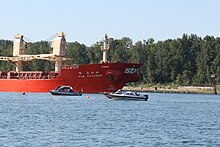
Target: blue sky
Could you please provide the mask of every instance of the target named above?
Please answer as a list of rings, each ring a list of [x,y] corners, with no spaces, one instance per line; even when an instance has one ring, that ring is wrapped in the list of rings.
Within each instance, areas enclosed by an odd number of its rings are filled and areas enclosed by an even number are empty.
[[[156,41],[161,40],[180,38],[183,33],[192,34],[196,34],[202,37],[206,35],[212,35],[216,37],[220,36],[220,0],[34,0],[5,0],[0,3],[1,8],[0,11],[1,20],[0,27],[0,39],[8,39],[13,40],[16,33],[22,34],[34,41],[46,40],[58,32],[62,31],[66,33],[67,40],[72,42],[77,41],[85,44],[89,46],[98,41],[100,41],[104,33],[108,33],[110,37],[117,39],[124,37],[130,37],[135,42],[150,38],[154,38]]]

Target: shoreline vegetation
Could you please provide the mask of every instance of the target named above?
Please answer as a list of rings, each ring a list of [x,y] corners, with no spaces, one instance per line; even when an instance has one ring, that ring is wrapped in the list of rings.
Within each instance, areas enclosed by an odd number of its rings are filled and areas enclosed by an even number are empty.
[[[215,88],[210,86],[175,86],[157,85],[140,85],[138,86],[125,86],[124,85],[123,90],[129,90],[142,92],[159,93],[176,93],[191,94],[220,94],[220,88],[218,85],[216,88],[216,93],[215,92]]]
[[[118,39],[110,38],[109,51],[107,56],[110,63],[118,62],[125,63],[141,63],[142,65],[139,72],[141,77],[139,83],[143,85],[138,85],[140,91],[159,92],[170,92],[193,93],[212,93],[211,86],[215,85],[220,82],[220,37],[216,37],[208,35],[204,37],[200,37],[195,34],[183,34],[182,37],[174,39],[169,39],[162,41],[155,41],[152,37],[142,41],[133,42],[131,38],[125,37]],[[100,63],[100,59],[102,58],[102,52],[100,49],[103,45],[103,41],[98,41],[90,46],[89,47],[76,41],[67,43],[67,52],[66,57],[71,59],[64,65],[81,64],[93,64]],[[49,72],[55,70],[53,62],[45,60],[32,60],[34,61],[24,63],[23,68],[24,71],[42,71]],[[31,55],[42,54],[50,54],[52,51],[51,44],[47,41],[42,41],[38,42],[28,42],[26,47],[26,53]],[[12,53],[13,41],[7,40],[0,40],[0,56],[6,57],[13,56]],[[16,65],[4,61],[0,61],[0,70],[5,72],[14,71]],[[193,86],[201,86],[200,83],[209,87],[172,87],[175,85],[191,85],[194,84]],[[152,83],[151,87],[147,87],[145,83]],[[162,84],[167,86],[157,86]],[[128,87],[133,89],[137,87]],[[133,83],[129,83],[131,86]],[[216,93],[220,93],[220,90]],[[154,84],[159,83],[161,84]]]

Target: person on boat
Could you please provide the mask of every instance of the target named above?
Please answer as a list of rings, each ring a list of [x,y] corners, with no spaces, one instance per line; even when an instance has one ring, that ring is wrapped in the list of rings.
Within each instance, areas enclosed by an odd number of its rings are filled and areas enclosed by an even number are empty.
[[[69,89],[64,89],[65,92],[70,92]]]

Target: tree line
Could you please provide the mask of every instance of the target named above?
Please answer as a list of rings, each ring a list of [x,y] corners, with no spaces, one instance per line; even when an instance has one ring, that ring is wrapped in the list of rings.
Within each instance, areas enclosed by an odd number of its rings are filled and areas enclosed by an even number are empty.
[[[155,84],[159,83],[164,84],[168,84],[172,83],[180,85],[195,85],[208,84],[212,83],[213,78],[212,77],[214,74],[217,78],[217,82],[220,72],[220,37],[208,36],[208,35],[203,38],[193,34],[183,34],[182,38],[170,39],[163,41],[156,41],[152,38],[134,43],[131,38],[125,37],[118,39],[110,38],[110,49],[108,53],[108,60],[111,62],[130,62],[132,63],[137,62],[142,64],[142,67],[140,71],[141,75],[141,83]],[[87,64],[98,63],[102,58],[101,46],[103,45],[102,41],[98,41],[89,47],[78,42],[71,42],[67,43],[67,57],[71,58],[71,64]],[[32,60],[34,61],[24,63],[24,70],[30,70],[35,71],[42,70],[48,72],[54,69],[54,63],[49,61],[41,60]],[[40,54],[53,53],[49,43],[45,41],[39,41],[41,42],[29,43],[27,45],[27,54]],[[9,40],[0,40],[0,56],[12,56],[12,52],[13,42]],[[4,61],[0,61],[0,71],[8,71],[16,69],[14,65],[15,64]]]

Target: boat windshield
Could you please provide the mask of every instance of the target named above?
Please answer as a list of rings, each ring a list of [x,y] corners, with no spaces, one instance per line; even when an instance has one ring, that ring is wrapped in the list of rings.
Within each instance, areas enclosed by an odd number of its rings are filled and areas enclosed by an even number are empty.
[[[125,93],[127,94],[125,95],[134,95],[134,93],[129,91]]]
[[[58,90],[61,92],[70,92],[70,88],[68,87],[63,87]]]
[[[62,86],[59,86],[54,89],[57,90]]]
[[[122,90],[118,90],[118,91],[114,93],[118,94],[123,94],[125,92]]]

